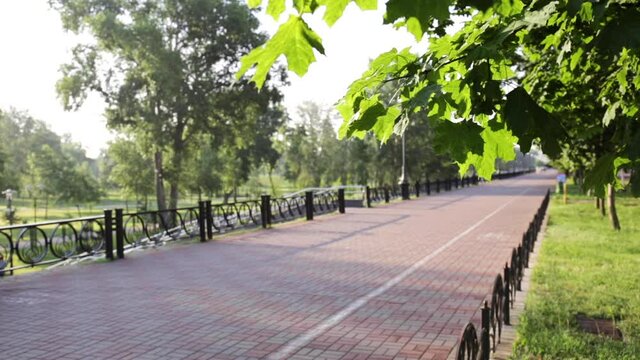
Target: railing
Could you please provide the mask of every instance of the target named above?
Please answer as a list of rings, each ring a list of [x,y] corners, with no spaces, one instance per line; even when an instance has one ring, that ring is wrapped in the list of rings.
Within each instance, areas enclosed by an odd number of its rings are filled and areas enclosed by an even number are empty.
[[[0,227],[0,260],[6,264],[1,270],[2,274],[12,274],[15,270],[58,262],[77,256],[89,256],[104,249],[104,228],[103,217],[97,216],[57,221],[51,221],[22,225],[16,225]]]
[[[512,251],[510,262],[506,263],[503,273],[496,276],[491,292],[490,303],[485,300],[481,307],[481,321],[479,335],[476,326],[470,321],[462,331],[456,356],[456,360],[489,360],[491,352],[495,352],[497,343],[500,343],[503,325],[510,325],[510,309],[514,307],[514,302],[517,292],[521,290],[521,284],[524,271],[529,265],[529,255],[534,249],[535,242],[540,231],[542,224],[550,199],[550,192],[548,191],[527,230],[523,235],[521,244]]]
[[[209,201],[202,201],[195,207],[133,213],[123,213],[123,209],[107,210],[100,216],[0,227],[0,275],[11,274],[16,270],[101,254],[110,259],[114,259],[114,247],[118,258],[123,258],[125,249],[156,244],[187,238],[199,237],[201,241],[205,241],[214,235],[239,229],[261,226],[265,228],[274,223],[289,221],[305,217],[308,221],[313,219],[314,214],[322,214],[338,210],[343,214],[345,209],[345,195],[361,198],[365,206],[370,207],[375,203],[388,202],[395,199],[409,199],[410,184],[399,186],[385,186],[374,188],[353,185],[328,188],[313,188],[276,198],[265,195],[261,199],[227,204],[213,204]],[[423,183],[417,182],[412,186],[416,196],[478,184],[481,180],[476,176],[469,177],[428,180]],[[524,247],[514,251],[514,259],[528,263],[528,253]],[[495,175],[496,180],[520,175],[531,171],[515,171]],[[518,273],[510,276],[522,276]]]
[[[413,184],[401,184],[398,186],[389,186],[371,187],[367,186],[365,189],[365,197],[364,202],[367,207],[383,202],[388,203],[392,200],[397,199],[409,199],[412,192],[417,197],[424,195],[428,196],[434,193],[439,193],[442,191],[449,191],[460,188],[468,187],[472,185],[478,185],[482,180],[476,175],[471,176],[459,177],[432,180],[428,179],[424,182],[417,181]],[[497,180],[505,179],[529,173],[534,171],[534,169],[529,169],[500,173],[496,173],[493,178]]]
[[[116,258],[124,258],[125,250],[136,247],[153,246],[171,241],[199,237],[200,241],[206,241],[215,235],[242,228],[267,227],[273,223],[289,221],[304,217],[311,221],[314,215],[320,215],[338,210],[344,214],[345,190],[323,189],[315,192],[307,191],[304,196],[294,196],[275,198],[265,195],[261,199],[227,204],[211,204],[211,201],[200,201],[198,206],[164,210],[124,213],[122,209],[105,210],[103,215],[97,216],[0,227],[0,275],[13,275],[15,271],[26,268],[52,264],[92,256],[104,256],[108,259],[114,259],[114,248]]]

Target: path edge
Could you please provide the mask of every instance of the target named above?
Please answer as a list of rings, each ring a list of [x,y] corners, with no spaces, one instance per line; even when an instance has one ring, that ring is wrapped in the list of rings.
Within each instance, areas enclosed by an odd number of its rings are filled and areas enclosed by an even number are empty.
[[[522,282],[522,291],[518,292],[513,308],[511,310],[511,325],[503,325],[501,339],[500,343],[497,345],[495,353],[491,353],[491,359],[498,360],[505,360],[510,359],[514,349],[514,344],[517,339],[517,329],[520,323],[520,317],[524,311],[526,306],[526,302],[531,286],[532,275],[538,260],[547,228],[549,217],[549,211],[546,211],[541,225],[541,229],[534,244],[534,249],[529,256],[529,267],[525,269]]]

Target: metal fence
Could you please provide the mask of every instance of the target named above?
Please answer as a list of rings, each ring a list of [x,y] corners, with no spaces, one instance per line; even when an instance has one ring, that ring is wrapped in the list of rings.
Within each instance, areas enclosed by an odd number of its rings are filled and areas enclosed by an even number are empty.
[[[424,196],[429,196],[433,193],[439,193],[442,191],[451,191],[455,189],[467,187],[478,184],[483,181],[476,175],[471,176],[457,177],[431,180],[427,178],[424,182],[417,181],[413,184],[406,183],[394,186],[366,187],[364,193],[365,196],[364,201],[365,206],[370,207],[373,205],[381,203],[388,203],[393,200],[398,199],[402,199],[406,200],[410,198],[412,193],[417,197]],[[493,178],[497,180],[505,179],[533,172],[534,169],[521,170],[499,173],[494,174]]]
[[[0,227],[0,276],[13,273],[17,270],[87,257],[104,255],[107,259],[124,258],[125,249],[161,244],[165,242],[198,237],[202,242],[211,239],[216,234],[224,233],[243,228],[260,227],[266,228],[272,224],[304,218],[312,220],[313,216],[335,211],[345,213],[345,194],[349,197],[348,204],[361,204],[370,208],[373,204],[399,199],[409,199],[411,191],[417,196],[478,184],[481,180],[476,176],[469,177],[427,180],[423,183],[376,187],[353,185],[324,188],[311,188],[281,197],[263,195],[261,199],[225,204],[213,204],[209,201],[200,201],[198,206],[164,210],[124,213],[122,209],[105,210],[103,215],[97,216]],[[525,174],[533,170],[526,170],[493,175],[497,180]],[[515,256],[524,256],[520,248]]]
[[[550,192],[548,191],[527,230],[523,235],[521,243],[518,247],[513,249],[510,260],[506,264],[502,273],[496,275],[489,300],[484,300],[480,308],[481,314],[480,328],[471,321],[466,325],[461,334],[455,359],[462,360],[488,360],[491,353],[496,351],[496,344],[500,342],[503,325],[510,325],[510,310],[514,305],[514,301],[518,291],[520,291],[524,271],[529,265],[529,255],[534,249],[534,245],[541,228],[542,224],[550,199]]]
[[[255,200],[224,204],[213,204],[209,201],[200,201],[198,206],[164,210],[124,213],[122,209],[105,210],[103,215],[79,218],[0,227],[0,276],[11,275],[22,269],[90,257],[104,256],[108,259],[123,258],[126,250],[137,247],[153,246],[176,240],[198,238],[202,241],[211,240],[214,235],[228,232],[243,228],[260,227],[266,228],[272,224],[306,217],[307,220],[312,220],[314,215],[320,215],[338,210],[344,214],[344,189],[324,189],[320,191],[308,191],[301,195],[277,198],[262,196],[260,200]]]

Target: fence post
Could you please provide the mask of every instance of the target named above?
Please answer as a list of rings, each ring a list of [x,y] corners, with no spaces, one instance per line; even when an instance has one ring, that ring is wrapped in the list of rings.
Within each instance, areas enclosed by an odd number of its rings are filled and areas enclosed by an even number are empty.
[[[344,188],[340,188],[339,190],[338,188],[338,201],[339,213],[344,214],[345,212],[345,195]]]
[[[104,210],[104,216],[105,248],[105,253],[106,259],[110,260],[114,260],[113,253],[113,225],[112,210]]]
[[[313,220],[313,192],[311,191],[306,191],[305,194],[305,198],[306,218],[308,220]]]
[[[504,270],[504,280],[505,278],[504,287],[504,291],[505,295],[504,300],[504,325],[511,325],[510,320],[510,315],[511,287],[513,286],[511,283],[512,279],[510,268],[506,262]]]
[[[523,274],[524,265],[523,254],[522,246],[518,244],[517,253],[517,257],[518,275],[516,281],[517,282],[516,286],[516,290],[518,291],[522,291],[521,281],[521,277]]]
[[[369,208],[371,207],[370,187],[368,186],[366,186],[366,190],[365,194],[366,198],[366,207]]]
[[[420,182],[418,181],[416,181],[415,185],[415,189],[416,197],[419,197],[420,195]]]
[[[490,310],[487,301],[485,300],[484,304],[481,311],[482,315],[481,325],[481,351],[480,358],[483,360],[490,360],[490,329],[489,331],[490,325]]]
[[[118,259],[124,259],[124,238],[123,215],[123,209],[115,209],[115,219],[116,241],[116,253]]]
[[[404,182],[400,184],[401,190],[401,196],[403,200],[408,200],[410,199],[409,188],[409,183],[405,182]]]
[[[198,204],[199,212],[198,210],[199,231],[199,235],[201,243],[206,241],[206,209],[205,202],[203,201],[199,201]]]
[[[211,200],[206,200],[205,202],[206,224],[207,233],[207,237],[210,241],[213,237],[213,219],[212,208],[212,204]]]
[[[261,204],[260,202],[261,210],[261,220],[262,226],[263,228],[267,228],[269,224],[269,218],[270,200],[270,196],[268,195],[261,195]]]

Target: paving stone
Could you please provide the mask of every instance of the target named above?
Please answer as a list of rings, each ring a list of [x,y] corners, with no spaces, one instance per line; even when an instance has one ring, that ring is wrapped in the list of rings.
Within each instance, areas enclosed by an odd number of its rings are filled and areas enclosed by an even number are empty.
[[[366,209],[347,209],[347,214],[319,216],[312,222],[296,222],[200,244],[170,246],[138,252],[111,263],[86,264],[30,275],[0,278],[0,351],[4,357],[22,359],[62,358],[67,359],[257,359],[280,354],[292,344],[298,344],[283,358],[314,359],[445,359],[454,351],[460,331],[469,320],[478,318],[480,304],[489,294],[494,279],[517,244],[547,190],[555,180],[549,175],[531,175]]]

